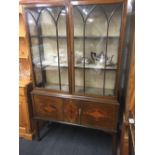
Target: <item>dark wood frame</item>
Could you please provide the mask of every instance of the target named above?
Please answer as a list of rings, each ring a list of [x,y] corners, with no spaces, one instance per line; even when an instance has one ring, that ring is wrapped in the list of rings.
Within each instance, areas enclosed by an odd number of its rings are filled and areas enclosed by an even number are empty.
[[[55,91],[43,88],[38,88],[35,86],[34,77],[34,73],[33,76],[33,88],[34,88],[31,94],[32,94],[32,101],[33,99],[33,95],[41,95],[57,97],[71,99],[75,99],[85,101],[103,103],[111,104],[117,106],[119,109],[118,94],[118,90],[120,83],[120,78],[121,70],[120,72],[122,61],[122,53],[124,42],[124,36],[126,23],[127,7],[127,0],[78,0],[74,1],[68,0],[61,1],[63,0],[53,0],[55,1],[49,0],[21,0],[20,4],[30,7],[37,7],[38,5],[51,6],[65,6],[66,8],[66,27],[68,58],[68,66],[69,88],[69,92],[57,91]],[[75,82],[74,75],[74,38],[73,33],[74,35],[72,11],[73,11],[73,6],[78,5],[99,4],[116,4],[118,3],[122,3],[123,5],[122,17],[120,35],[119,41],[118,56],[118,69],[116,72],[115,94],[115,95],[111,97],[107,96],[103,96],[89,95],[82,96],[81,94],[75,94],[74,87]],[[113,136],[114,149],[114,153],[116,153],[116,138],[117,128],[116,126],[116,130],[111,131],[107,130],[106,132],[110,132]],[[44,118],[34,117],[36,120],[40,120],[40,119],[44,120]],[[70,124],[74,125],[75,124],[65,122],[66,124]],[[33,68],[32,63],[31,64],[31,70],[33,70]],[[32,62],[32,57],[30,60]],[[38,131],[38,135],[39,137],[39,133]],[[30,54],[31,56],[31,51]]]
[[[33,79],[33,87],[36,89],[40,90],[44,90],[54,92],[58,92],[59,94],[59,92],[67,94],[65,93],[71,93],[71,82],[70,78],[68,78],[69,85],[69,92],[63,92],[61,89],[61,91],[46,89],[48,88],[44,89],[46,88],[40,88],[36,87],[35,82],[35,74],[33,69],[32,58],[31,50],[30,48],[30,53],[29,53],[31,57],[30,59],[31,63],[31,68],[33,75],[32,73]],[[67,21],[67,17],[66,19],[66,37],[67,41],[66,39],[67,44],[67,48],[68,62],[68,77],[69,77],[70,73],[70,64],[69,66],[70,58],[70,50],[68,46],[69,44],[69,38],[68,34],[69,36],[69,31],[67,26],[68,22]],[[50,6],[59,7],[61,6],[66,8],[67,6],[66,7],[65,3],[53,3],[55,4],[51,3],[47,4],[44,3],[40,5],[43,6]],[[28,8],[38,7],[39,6],[35,4],[31,4],[27,6],[26,4],[25,8],[29,7]],[[29,43],[31,47],[30,33],[28,33],[29,36]],[[29,32],[29,27],[28,23],[26,23],[27,25],[28,32]],[[26,16],[25,14],[25,18],[27,18]]]
[[[35,0],[28,1],[24,0],[20,2],[22,4],[29,7],[35,7],[39,6],[36,4],[39,4],[45,6],[65,6],[67,14],[66,15],[66,31],[67,43],[68,63],[68,72],[69,88],[69,92],[60,91],[36,87],[34,81],[35,83],[35,77],[34,73],[32,74],[33,76],[33,85],[36,90],[40,90],[44,91],[62,93],[67,94],[71,94],[80,95],[82,94],[75,93],[75,89],[74,66],[74,38],[73,33],[74,35],[73,20],[72,14],[73,8],[73,6],[79,5],[96,4],[109,4],[113,3],[114,4],[123,3],[122,18],[121,28],[120,33],[119,43],[118,54],[118,62],[116,74],[115,91],[114,96],[105,96],[89,95],[84,94],[86,95],[84,96],[92,96],[96,98],[102,98],[113,99],[117,99],[118,97],[118,90],[120,83],[120,78],[121,70],[120,72],[122,60],[122,53],[124,41],[124,33],[126,24],[127,4],[127,0],[96,0],[98,1],[92,0],[85,0],[73,1],[71,2],[67,0],[63,1],[59,1],[55,0],[56,1],[51,1],[47,0],[44,2],[41,0],[33,1]],[[33,71],[33,67],[31,62],[31,70]],[[28,23],[27,26],[28,28]],[[29,36],[30,38],[30,33]],[[30,44],[31,46],[31,41]],[[31,51],[30,54],[31,56]],[[30,60],[31,61],[32,63],[32,60]]]
[[[119,40],[118,57],[118,62],[116,74],[115,91],[115,95],[113,96],[101,96],[101,98],[112,98],[117,99],[118,95],[118,90],[120,82],[119,80],[120,78],[121,70],[120,72],[122,60],[122,53],[124,41],[124,34],[126,23],[127,5],[127,0],[96,0],[98,1],[92,0],[81,0],[79,1],[72,1],[70,7],[71,12],[73,12],[73,6],[81,5],[98,4],[118,4],[123,3],[122,18],[121,23],[120,36]],[[74,67],[73,63],[74,64],[74,32],[73,20],[72,13],[69,15],[71,16],[70,19],[71,22],[70,23],[71,37],[71,41],[72,48],[71,46],[72,56],[72,77],[74,77],[75,73]],[[75,93],[75,89],[74,91],[75,86],[75,78],[73,78],[72,82],[72,86],[73,94],[77,95],[79,94]],[[100,96],[92,95],[90,96],[99,97],[100,99]],[[81,95],[80,93],[79,95]],[[87,96],[86,94],[85,96]]]

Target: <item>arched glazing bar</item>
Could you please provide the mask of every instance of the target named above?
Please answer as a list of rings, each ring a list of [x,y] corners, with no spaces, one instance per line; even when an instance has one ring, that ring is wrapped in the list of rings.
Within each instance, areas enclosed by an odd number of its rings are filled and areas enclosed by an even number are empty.
[[[108,15],[105,10],[104,6],[102,6],[104,16],[105,16],[107,24],[106,37],[105,53],[105,57],[107,57],[108,48],[109,32],[109,28],[111,20],[116,11],[122,6],[120,5],[118,5],[114,8],[113,8],[109,16]],[[78,6],[76,7],[82,19],[83,23],[83,58],[85,59],[85,33],[87,20],[91,14],[95,9],[98,6],[96,5],[92,6],[92,7],[86,16],[84,17],[83,13],[80,9],[80,6]],[[107,60],[106,58],[104,64],[105,68],[103,76],[103,95],[105,95],[105,88],[106,72],[106,64]],[[84,89],[84,94],[86,89],[85,82],[85,61],[84,62],[83,67],[84,83],[83,81]]]
[[[38,35],[37,34],[38,38],[37,36],[39,43],[39,47],[38,45],[39,51],[39,58],[41,70],[41,74],[42,80],[41,86],[43,86],[44,88],[45,84],[45,79],[46,81],[45,73],[44,73],[42,61],[43,61],[43,50],[42,43],[43,45],[42,40],[41,36],[40,38],[41,29],[39,24],[38,26],[38,21],[40,16],[43,9],[41,10],[36,20],[36,18],[35,18],[31,11],[32,10],[26,9],[26,17],[28,22],[28,13],[32,18],[34,20]],[[36,77],[34,72],[35,83],[36,81]],[[30,28],[28,23],[28,28],[30,32]],[[32,48],[32,44],[30,40],[30,45]],[[31,53],[31,58],[32,56],[32,51]]]
[[[82,12],[81,11],[78,6],[76,7],[81,16],[81,17],[83,21],[83,56],[84,60],[83,67],[83,71],[84,79],[83,80],[84,92],[84,94],[86,90],[85,81],[85,33],[87,20],[93,11],[96,7],[96,5],[92,6],[92,7],[86,16],[84,17]]]
[[[26,14],[28,14],[29,13],[33,19],[35,23],[37,30],[37,34],[39,42],[39,52],[40,62],[42,77],[42,84],[43,82],[42,86],[45,86],[46,77],[45,74],[43,67],[42,62],[44,59],[44,52],[42,36],[41,26],[41,22],[38,21],[40,21],[41,13],[44,11],[46,11],[50,16],[54,23],[56,31],[56,40],[57,48],[58,62],[58,66],[59,82],[59,88],[61,91],[61,80],[60,65],[59,47],[58,32],[58,23],[60,15],[62,11],[65,7],[61,7],[56,18],[55,18],[53,14],[50,10],[51,9],[52,11],[52,8],[47,7],[41,8],[39,6],[39,11],[36,13],[38,13],[37,18],[35,18],[31,11],[32,10],[26,9]],[[32,57],[32,54],[31,55]]]
[[[109,17],[108,16],[105,10],[104,6],[102,6],[104,15],[105,15],[107,22],[107,26],[106,41],[106,45],[105,54],[105,58],[107,58],[108,45],[109,35],[109,28],[111,20],[116,11],[122,6],[120,5],[119,5],[114,8],[112,10]],[[104,73],[103,77],[104,75],[103,80],[103,95],[105,95],[105,87],[106,73],[106,67],[107,59],[105,59],[105,64],[104,62],[105,69]]]
[[[54,22],[56,29],[56,36],[57,48],[58,62],[58,67],[59,81],[59,89],[61,90],[62,89],[61,86],[61,77],[60,66],[60,62],[59,49],[58,33],[58,21],[61,13],[64,8],[63,6],[59,11],[58,14],[57,18],[54,18],[53,14],[47,9],[46,9],[50,15]]]

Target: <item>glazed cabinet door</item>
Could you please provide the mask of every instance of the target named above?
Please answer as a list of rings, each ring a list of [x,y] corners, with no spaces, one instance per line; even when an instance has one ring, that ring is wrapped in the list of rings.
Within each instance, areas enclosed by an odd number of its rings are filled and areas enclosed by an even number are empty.
[[[40,5],[36,7],[27,7],[26,6],[25,11],[27,22],[29,33],[30,44],[31,52],[31,57],[33,72],[33,78],[35,82],[35,86],[41,88],[48,89],[56,91],[62,91],[67,92],[69,91],[69,87],[68,64],[68,56],[67,39],[66,14],[66,10],[65,6],[44,6],[46,5],[40,6]]]
[[[115,4],[86,4],[86,6],[83,2],[80,6],[80,0],[78,4],[73,3],[73,24],[74,30],[73,35],[74,49],[73,47],[74,55],[74,90],[75,94],[85,95],[104,96],[116,96],[116,85],[118,70],[119,51],[121,23],[122,17],[122,10],[123,6],[121,3]]]

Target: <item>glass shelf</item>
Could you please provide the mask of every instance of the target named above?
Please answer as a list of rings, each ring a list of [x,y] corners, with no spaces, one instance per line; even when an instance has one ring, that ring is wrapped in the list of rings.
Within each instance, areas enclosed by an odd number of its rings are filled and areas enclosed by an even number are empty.
[[[105,36],[85,36],[85,39],[106,39],[107,37]],[[56,39],[58,38],[55,36],[42,36],[32,35],[31,38],[39,38],[39,37],[43,38]],[[119,36],[109,36],[108,35],[108,39],[119,39]],[[74,36],[74,39],[83,39],[83,36]],[[59,39],[65,39],[68,37],[66,36],[59,36]]]
[[[97,64],[99,65],[93,64],[85,64],[85,69],[99,69],[112,70],[116,70],[117,68],[117,66],[116,65],[112,66],[106,66],[106,67],[103,65],[101,65]],[[58,67],[58,64],[56,63],[51,63],[43,61],[42,64],[42,68],[46,70],[51,70]],[[84,69],[83,64],[76,64],[75,67],[76,69],[80,68],[78,69],[83,69],[83,67]],[[63,68],[67,68],[68,66],[68,64],[66,63],[60,63],[60,67]],[[36,66],[38,68],[40,68],[40,63],[37,63]]]
[[[107,37],[105,36],[85,36],[85,39],[107,39]],[[108,36],[108,39],[119,39],[119,36]],[[74,36],[74,39],[83,39],[83,36]]]
[[[19,14],[19,36],[20,38],[24,38],[26,36],[26,32],[23,19],[22,14]]]
[[[91,94],[103,96],[103,89],[101,88],[90,87],[86,87],[85,90],[85,94],[89,94],[87,95]],[[106,96],[113,96],[114,94],[114,90],[112,89],[105,89],[105,92],[104,92]],[[75,86],[75,90],[76,92],[81,94],[82,92],[83,94],[84,90],[82,86]]]
[[[103,65],[89,64],[85,64],[85,69],[103,69],[112,70],[116,70],[117,69],[116,66],[117,65],[113,66],[106,66],[106,67]],[[76,63],[75,68],[83,68],[83,64],[77,64]]]
[[[54,84],[46,83],[44,88],[54,90],[60,90],[59,88],[59,84]],[[70,86],[66,85],[62,84],[64,85],[61,85],[61,90],[67,92],[65,91],[68,91],[68,87]]]

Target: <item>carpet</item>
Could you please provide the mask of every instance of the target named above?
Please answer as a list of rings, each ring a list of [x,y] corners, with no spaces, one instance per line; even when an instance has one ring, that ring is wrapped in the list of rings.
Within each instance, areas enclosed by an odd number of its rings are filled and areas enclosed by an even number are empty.
[[[112,155],[112,139],[111,135],[108,134],[101,131],[85,128],[74,126],[65,125],[56,123],[52,123],[52,124],[49,129],[47,126],[42,129],[41,134],[42,140],[40,141],[35,140],[31,141],[25,140],[21,138],[19,140],[19,155]]]

